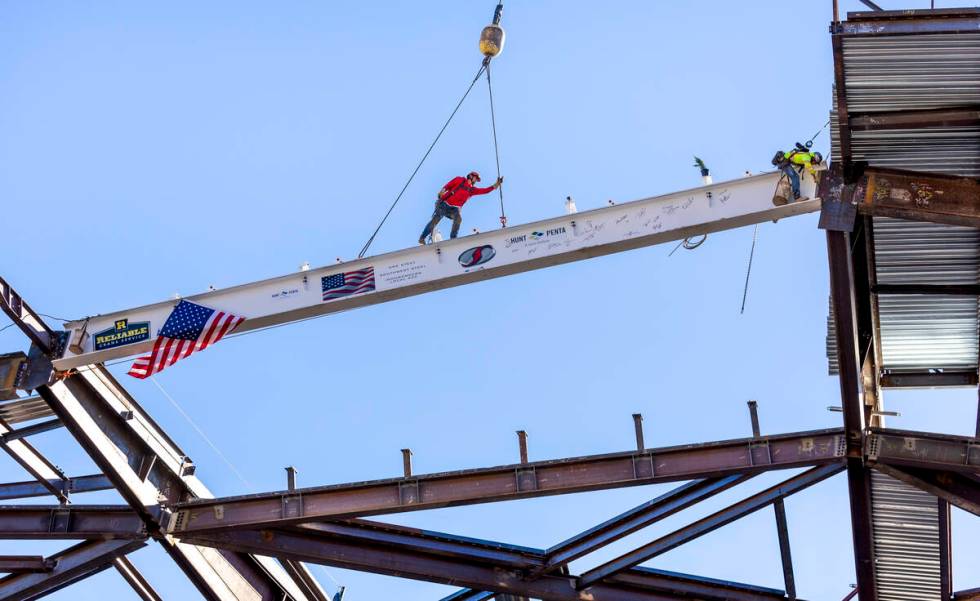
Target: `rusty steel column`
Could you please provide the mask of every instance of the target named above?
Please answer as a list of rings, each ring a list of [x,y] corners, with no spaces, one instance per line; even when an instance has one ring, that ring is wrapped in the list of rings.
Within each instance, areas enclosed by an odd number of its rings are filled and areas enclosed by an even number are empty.
[[[866,601],[877,601],[877,588],[874,569],[870,477],[868,469],[864,464],[864,432],[866,426],[858,345],[856,305],[850,233],[827,231],[828,255],[831,279],[831,290],[837,342],[839,373],[847,452],[846,456],[855,564],[858,587]]]
[[[529,460],[528,455],[527,432],[523,430],[516,431],[518,437],[519,445],[519,450],[520,460],[521,464],[527,464]]]
[[[951,599],[953,593],[952,586],[952,538],[951,509],[949,501],[938,499],[939,536],[940,550],[940,578],[941,600],[946,601]]]
[[[638,452],[643,452],[645,449],[644,435],[642,421],[643,423],[643,417],[641,413],[634,413],[632,415],[634,423],[635,435]]]
[[[138,596],[144,601],[163,601],[163,599],[153,588],[126,556],[122,555],[115,558],[113,562],[113,566],[117,571],[127,582]]]
[[[776,521],[785,591],[788,599],[796,599],[795,577],[794,573],[785,507],[782,499],[778,499],[773,504],[774,513]],[[750,399],[747,403],[749,409],[753,436],[757,438],[761,437],[761,428],[758,413],[758,402]]]
[[[403,462],[403,473],[405,478],[411,477],[413,469],[412,466],[412,453],[411,449],[405,448],[401,450]]]

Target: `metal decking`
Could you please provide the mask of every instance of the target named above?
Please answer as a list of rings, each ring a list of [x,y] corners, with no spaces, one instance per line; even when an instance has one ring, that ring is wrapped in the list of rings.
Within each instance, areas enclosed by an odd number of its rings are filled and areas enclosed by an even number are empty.
[[[980,33],[953,33],[843,37],[843,50],[847,105],[851,116],[925,110],[952,109],[980,106]],[[888,372],[918,373],[950,369],[978,371],[978,308],[976,296],[878,295],[876,300],[880,326],[882,370]],[[976,229],[875,217],[874,223],[877,282],[885,284],[980,284],[980,233]],[[980,126],[952,123],[941,126],[906,128],[854,128],[851,133],[851,159],[876,166],[980,178]],[[830,328],[828,344],[829,373],[837,374],[834,334]],[[833,156],[841,156],[836,111],[832,131]],[[874,13],[849,14],[849,20],[872,23],[879,17]]]
[[[940,557],[938,501],[934,496],[879,472],[872,471],[871,495],[872,501],[875,562],[879,601],[932,601],[940,599]]]

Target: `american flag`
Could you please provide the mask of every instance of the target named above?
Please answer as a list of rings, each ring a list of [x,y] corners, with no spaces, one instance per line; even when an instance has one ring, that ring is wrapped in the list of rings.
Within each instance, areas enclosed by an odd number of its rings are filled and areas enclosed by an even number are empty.
[[[323,296],[321,300],[325,301],[375,290],[374,267],[368,267],[360,270],[326,276],[321,278]]]
[[[137,358],[128,373],[135,378],[144,379],[159,372],[180,360],[217,342],[240,325],[246,318],[181,300],[175,307],[160,331],[150,354]]]

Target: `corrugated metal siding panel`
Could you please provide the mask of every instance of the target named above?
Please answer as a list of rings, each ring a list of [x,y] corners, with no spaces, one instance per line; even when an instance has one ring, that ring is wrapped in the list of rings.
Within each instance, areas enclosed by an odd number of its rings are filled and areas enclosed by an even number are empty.
[[[828,333],[826,337],[826,350],[828,361],[828,372],[831,376],[839,374],[839,365],[837,353],[837,346],[834,314],[832,297],[828,297],[828,308],[827,327]]]
[[[853,113],[953,107],[980,103],[980,33],[844,38],[845,74],[849,110]],[[881,327],[882,369],[918,371],[934,368],[978,368],[978,306],[975,297],[879,296],[878,305]],[[980,283],[980,232],[966,228],[875,218],[876,266],[880,283]],[[898,130],[852,132],[852,153],[855,160],[864,160],[875,166],[980,177],[980,127],[939,127]],[[836,340],[828,318],[828,365],[832,374],[836,373]],[[833,156],[840,156],[836,113],[831,113]]]
[[[876,576],[880,601],[941,601],[938,503],[935,497],[876,471],[872,471],[872,513]]]
[[[895,370],[921,370],[933,368],[976,368],[978,351],[978,303],[976,297],[908,295],[882,295],[878,297],[883,366]],[[980,283],[980,232],[976,229],[883,218],[875,218],[875,245],[877,276],[879,283],[962,284]]]
[[[844,38],[843,47],[848,110],[852,113],[926,109],[980,104],[980,34],[924,34],[892,37],[858,37]]]
[[[852,155],[855,161],[865,161],[874,166],[974,177],[980,177],[980,128],[973,127],[903,129],[883,131],[852,131]]]

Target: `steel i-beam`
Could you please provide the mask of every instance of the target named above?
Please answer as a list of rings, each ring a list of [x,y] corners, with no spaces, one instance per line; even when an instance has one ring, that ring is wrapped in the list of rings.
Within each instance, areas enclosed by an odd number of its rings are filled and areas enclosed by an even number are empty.
[[[22,601],[35,599],[54,592],[111,567],[115,558],[126,554],[145,546],[145,542],[129,540],[106,540],[102,541],[86,541],[58,553],[49,558],[54,565],[50,571],[39,573],[14,574],[0,579],[0,599],[7,601]]]
[[[811,469],[797,476],[749,497],[738,503],[651,542],[582,574],[578,583],[578,588],[586,588],[650,559],[715,530],[738,519],[761,509],[773,503],[822,481],[842,471],[844,466],[828,465]]]
[[[647,450],[643,453],[633,452],[589,456],[357,483],[187,502],[176,505],[170,533],[182,537],[194,532],[244,527],[266,527],[328,519],[344,518],[499,501],[683,480],[751,473],[840,462],[843,455],[844,443],[840,428]]]

